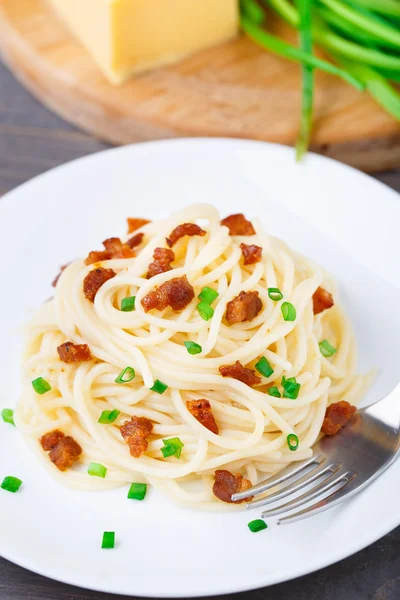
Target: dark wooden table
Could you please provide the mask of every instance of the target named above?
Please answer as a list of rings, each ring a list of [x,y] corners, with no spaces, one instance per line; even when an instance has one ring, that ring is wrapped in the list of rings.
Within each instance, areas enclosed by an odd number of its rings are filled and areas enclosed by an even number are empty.
[[[0,64],[0,196],[25,181],[64,162],[107,148],[107,145],[76,129],[47,111],[28,94]],[[400,527],[378,542],[348,559],[312,575],[273,587],[227,597],[238,600],[398,600],[400,596]],[[115,596],[87,591],[53,581],[27,571],[0,558],[0,600],[107,600]],[[400,191],[400,171],[381,174],[378,178]],[[347,544],[345,535],[342,544]]]

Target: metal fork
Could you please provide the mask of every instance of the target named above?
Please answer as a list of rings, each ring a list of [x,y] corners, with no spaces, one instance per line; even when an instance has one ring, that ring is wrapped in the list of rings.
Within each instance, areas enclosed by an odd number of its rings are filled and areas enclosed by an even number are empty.
[[[242,492],[233,495],[231,500],[241,500],[253,495],[263,494],[272,488],[279,486],[279,490],[262,498],[253,500],[246,505],[248,509],[256,508],[277,502],[278,504],[262,513],[262,518],[278,517],[278,524],[292,523],[316,514],[334,506],[364,489],[386,470],[400,455],[400,384],[389,395],[380,401],[358,411],[344,428],[336,436],[325,436],[315,445],[313,457],[303,461],[293,463],[274,476]],[[294,510],[295,512],[285,517],[280,516]]]

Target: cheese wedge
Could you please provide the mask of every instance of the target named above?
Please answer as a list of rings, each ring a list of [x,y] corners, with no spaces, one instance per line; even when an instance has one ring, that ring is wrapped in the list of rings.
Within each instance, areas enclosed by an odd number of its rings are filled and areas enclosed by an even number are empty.
[[[56,11],[90,53],[111,83],[118,84],[129,78],[133,74],[178,61],[196,51],[207,48],[230,39],[237,35],[239,15],[238,0],[49,0]]]

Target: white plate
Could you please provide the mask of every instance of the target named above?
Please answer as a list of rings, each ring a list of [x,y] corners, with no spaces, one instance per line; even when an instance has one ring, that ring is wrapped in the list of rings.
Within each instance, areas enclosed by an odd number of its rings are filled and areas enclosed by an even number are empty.
[[[339,278],[343,300],[351,315],[359,342],[361,367],[381,366],[381,372],[368,400],[376,400],[391,389],[399,378],[398,343],[400,336],[399,306],[400,204],[397,194],[369,177],[325,158],[310,154],[302,167],[295,164],[292,149],[248,141],[194,139],[152,143],[112,150],[80,160],[43,175],[4,197],[0,203],[0,381],[0,408],[13,406],[17,399],[21,324],[28,319],[31,311],[52,294],[51,282],[60,265],[98,246],[101,240],[125,231],[125,216],[161,217],[189,203],[211,202],[225,214],[243,210],[249,217],[260,215],[271,232],[286,239],[292,246],[319,260]],[[125,489],[95,494],[68,491],[51,479],[34,458],[14,428],[0,422],[0,480],[7,475],[19,476],[24,482],[20,492],[14,495],[0,490],[0,553],[11,561],[52,578],[80,586],[115,593],[165,597],[208,595],[236,592],[269,585],[312,572],[352,554],[386,534],[400,523],[398,488],[400,460],[363,493],[337,508],[296,524],[270,528],[256,535],[249,533],[246,522],[258,517],[258,512],[221,515],[196,512],[178,507],[154,493],[143,503],[127,502]],[[102,531],[116,531],[117,547],[111,551],[100,550]]]

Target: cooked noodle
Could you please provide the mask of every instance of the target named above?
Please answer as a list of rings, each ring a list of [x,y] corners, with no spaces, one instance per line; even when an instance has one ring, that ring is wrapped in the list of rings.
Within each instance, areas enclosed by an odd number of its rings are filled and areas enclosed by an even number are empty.
[[[312,447],[319,436],[327,405],[344,399],[355,405],[368,385],[368,378],[356,373],[356,344],[349,321],[338,303],[334,282],[320,267],[292,250],[283,242],[268,235],[258,220],[252,221],[257,234],[250,237],[231,237],[226,227],[221,227],[219,211],[209,205],[195,205],[175,214],[169,219],[147,224],[140,230],[146,234],[135,258],[109,260],[104,264],[118,273],[100,288],[93,304],[84,297],[82,281],[92,268],[79,259],[65,269],[56,287],[55,298],[45,304],[28,325],[23,367],[24,390],[15,415],[17,424],[52,474],[65,484],[83,490],[100,490],[134,482],[148,482],[175,500],[200,508],[231,509],[238,506],[219,502],[212,493],[213,474],[217,468],[242,474],[254,484],[294,461],[312,456]],[[195,291],[196,297],[180,314],[171,310],[144,312],[141,301],[146,294],[164,282],[186,274]],[[84,448],[80,464],[64,473],[59,472],[43,452],[38,441],[40,436],[54,429],[60,429],[74,438]],[[146,280],[146,272],[156,247],[165,247],[165,239],[175,227],[185,222],[198,222],[207,232],[206,236],[184,237],[174,247],[175,255],[174,270]],[[148,450],[139,458],[133,458],[118,428],[131,416],[148,417],[154,424]],[[229,326],[224,319],[227,303],[243,291],[258,291],[264,307],[254,320]],[[254,389],[237,380],[220,375],[218,368],[239,361],[251,369],[261,356],[266,356],[275,372]],[[219,435],[212,433],[191,415],[186,406],[188,400],[207,398],[219,427]],[[89,345],[94,360],[77,364],[65,364],[58,358],[57,347],[67,341]],[[197,295],[205,285],[217,290],[220,295],[213,305],[215,312],[211,321],[204,321],[197,312]],[[279,386],[283,375],[296,378],[301,387],[297,400],[272,397],[267,392],[271,382]],[[335,295],[335,307],[314,316],[312,296],[320,285],[324,285]],[[296,307],[296,322],[284,322],[280,303],[270,300],[267,289],[280,288],[284,298]],[[263,247],[262,262],[244,267],[239,244],[243,241]],[[165,438],[179,437],[184,445],[181,458],[164,458],[160,450]],[[90,477],[86,471],[91,460],[105,465],[108,471],[105,479]],[[53,390],[44,395],[35,394],[31,381],[41,376],[51,384]],[[97,423],[102,410],[121,410],[117,422],[107,425]],[[136,377],[126,385],[115,384],[116,377],[128,365],[135,369]],[[317,344],[325,338],[338,350],[332,357],[324,359]],[[202,355],[190,355],[183,344],[186,339],[202,345]],[[122,299],[136,295],[135,312],[121,312]],[[294,432],[301,442],[296,453],[289,450],[286,436]],[[150,390],[156,378],[169,386],[162,396]]]

